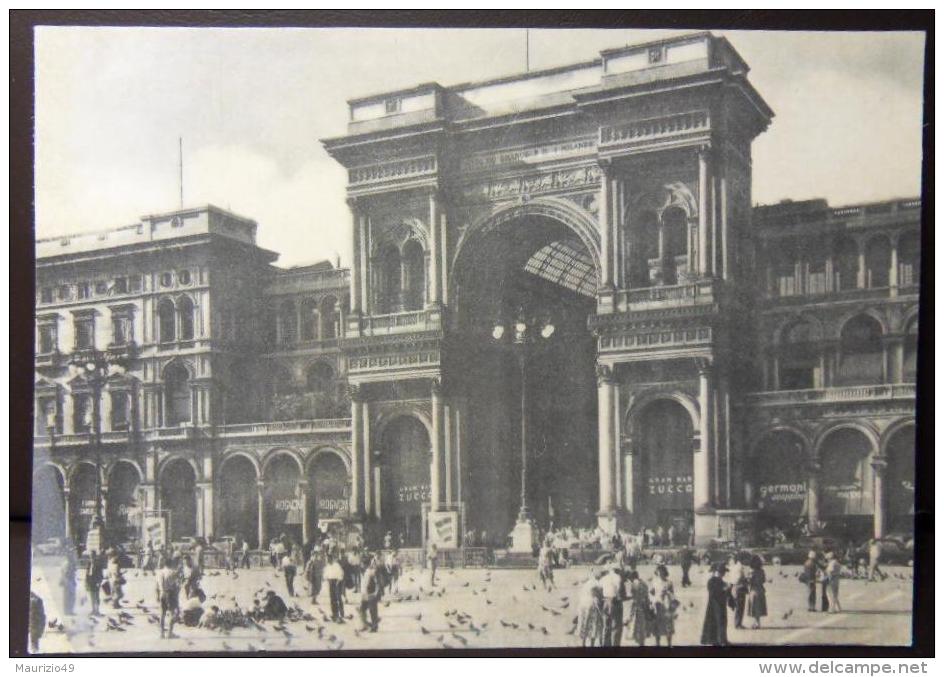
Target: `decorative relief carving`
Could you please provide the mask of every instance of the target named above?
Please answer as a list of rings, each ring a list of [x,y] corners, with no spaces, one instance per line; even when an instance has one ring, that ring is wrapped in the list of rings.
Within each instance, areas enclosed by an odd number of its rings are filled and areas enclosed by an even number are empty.
[[[494,180],[465,187],[462,191],[462,199],[468,201],[497,200],[569,189],[589,185],[598,185],[603,174],[597,165],[588,166],[518,177]]]
[[[381,368],[397,368],[432,365],[438,364],[440,360],[440,353],[437,349],[429,351],[382,355],[375,355],[350,357],[348,361],[350,371],[370,370]]]
[[[487,170],[494,170],[499,168],[584,154],[593,152],[596,147],[596,140],[593,136],[550,144],[523,148],[505,149],[484,153],[479,153],[462,160],[459,168],[464,172],[475,172]]]
[[[712,339],[712,331],[710,327],[697,327],[699,328],[677,329],[643,333],[608,335],[600,336],[599,341],[600,350],[627,349],[643,349],[654,346],[683,345],[710,343]]]
[[[694,111],[663,117],[636,121],[616,126],[604,127],[600,129],[600,146],[630,143],[703,131],[707,131],[710,127],[710,121],[708,111]]]
[[[417,177],[436,173],[437,169],[436,157],[431,155],[417,158],[382,163],[349,169],[349,185],[354,186]]]

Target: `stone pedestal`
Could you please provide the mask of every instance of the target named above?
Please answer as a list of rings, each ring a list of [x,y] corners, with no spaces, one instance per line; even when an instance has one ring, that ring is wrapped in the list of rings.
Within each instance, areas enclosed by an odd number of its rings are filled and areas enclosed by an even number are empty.
[[[629,514],[622,510],[613,510],[615,511],[601,512],[597,512],[597,520],[598,526],[601,530],[610,535],[614,534],[620,529],[625,529],[629,527]]]
[[[694,546],[699,547],[707,546],[713,541],[718,540],[720,536],[718,528],[718,522],[717,515],[712,511],[706,512],[696,512],[694,519]]]
[[[95,552],[101,554],[105,545],[104,528],[100,523],[97,523],[88,530],[86,541],[86,553]]]
[[[512,540],[512,545],[508,552],[519,554],[522,553],[532,554],[537,542],[537,530],[530,519],[519,516],[518,520],[511,534]]]

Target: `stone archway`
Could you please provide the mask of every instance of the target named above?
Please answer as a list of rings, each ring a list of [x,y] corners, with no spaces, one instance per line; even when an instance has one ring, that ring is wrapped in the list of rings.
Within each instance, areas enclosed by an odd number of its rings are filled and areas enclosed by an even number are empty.
[[[95,514],[96,494],[96,467],[90,463],[80,462],[72,471],[69,483],[69,518],[70,532],[75,543],[84,547],[89,529]]]
[[[885,471],[884,485],[886,493],[885,503],[889,529],[892,532],[913,533],[915,509],[916,431],[914,423],[908,423],[896,428],[889,436],[885,446],[885,456],[887,464]]]
[[[350,472],[343,456],[334,449],[323,448],[316,451],[307,466],[309,529],[313,534],[325,520],[346,518],[350,512]]]
[[[401,543],[408,547],[416,547],[424,543],[422,510],[430,495],[430,439],[425,425],[415,416],[402,415],[389,421],[380,435],[381,462],[381,529],[384,533],[391,531],[395,543]]]
[[[160,488],[160,505],[169,517],[168,536],[172,543],[197,534],[197,520],[196,473],[190,462],[183,458],[177,457],[169,460],[163,464],[159,478]]]
[[[463,359],[447,366],[446,398],[459,391],[464,401],[465,441],[461,474],[468,529],[486,533],[490,542],[502,543],[513,528],[523,502],[539,526],[594,526],[598,501],[596,343],[587,326],[588,317],[595,312],[599,278],[599,237],[592,219],[552,200],[540,200],[499,210],[472,225],[457,250],[449,292],[454,311],[450,332]],[[522,462],[522,410],[526,411],[525,439],[526,463]],[[526,339],[519,338],[518,322],[524,322]],[[555,331],[545,336],[540,330],[551,323]],[[506,328],[500,336],[493,333],[496,323]]]
[[[828,534],[861,542],[872,535],[874,514],[874,480],[871,462],[876,451],[874,442],[866,432],[856,426],[840,426],[829,431],[822,437],[818,447],[819,471],[819,514]]]
[[[263,467],[263,490],[265,533],[267,540],[280,538],[284,535],[297,544],[302,544],[304,540],[303,528],[305,519],[304,493],[301,485],[302,473],[300,464],[294,455],[281,450],[269,457]],[[268,543],[262,543],[260,547],[267,547]]]
[[[257,489],[259,478],[257,466],[248,456],[238,453],[227,456],[220,465],[219,474],[220,527],[222,535],[236,537],[239,542],[246,541],[254,548],[259,548],[258,537],[259,498]]]
[[[141,526],[141,507],[138,494],[141,477],[138,468],[130,462],[120,460],[113,465],[109,472],[106,517],[106,524],[108,529],[109,537],[121,543],[139,538]]]
[[[632,458],[628,460],[632,465],[632,505],[628,505],[637,526],[656,530],[660,527],[667,533],[671,525],[677,542],[687,542],[694,526],[695,472],[693,455],[695,447],[695,423],[692,412],[675,398],[662,397],[641,403],[631,411],[633,450]]]
[[[36,470],[33,477],[32,504],[32,520],[31,539],[35,545],[54,538],[65,540],[67,533],[67,527],[65,493],[65,481],[62,472],[54,465],[47,463]]]
[[[759,512],[758,525],[762,528],[777,528],[791,535],[805,521],[809,510],[809,489],[810,459],[808,443],[800,433],[792,429],[776,428],[764,433],[754,444],[751,459],[751,476],[756,494],[756,506]]]

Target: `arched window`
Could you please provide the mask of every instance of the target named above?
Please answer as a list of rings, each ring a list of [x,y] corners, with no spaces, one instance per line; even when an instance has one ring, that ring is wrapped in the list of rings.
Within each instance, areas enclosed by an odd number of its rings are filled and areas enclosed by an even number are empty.
[[[859,515],[870,515],[874,507],[870,461],[872,446],[868,438],[861,432],[855,429],[843,428],[830,433],[822,443],[820,454],[821,461],[820,480],[820,513],[827,522],[834,520],[841,523],[844,517]]]
[[[295,309],[295,303],[291,300],[284,300],[280,306],[279,315],[279,319],[281,330],[281,343],[284,345],[290,345],[295,343],[297,338],[297,319]]]
[[[920,245],[917,232],[909,232],[900,238],[898,245],[899,278],[898,283],[900,287],[907,287],[917,285],[919,281],[920,261]]]
[[[318,305],[313,299],[305,299],[301,305],[301,314],[300,337],[301,341],[309,341],[317,339]]]
[[[908,325],[904,341],[904,350],[903,381],[910,383],[915,383],[917,372],[918,336],[918,320],[916,316]]]
[[[195,324],[194,311],[194,305],[189,297],[183,296],[178,302],[178,310],[180,325],[180,340],[190,340],[194,338],[195,334],[194,328]]]
[[[806,320],[800,319],[784,330],[782,336],[782,347],[779,359],[779,386],[781,390],[794,390],[811,389],[816,387],[816,372],[818,368],[819,357],[813,341],[813,326]]]
[[[794,296],[800,292],[797,282],[796,269],[798,254],[795,243],[791,241],[777,243],[772,249],[772,253],[775,257],[772,261],[774,283],[777,296],[784,297]]]
[[[191,404],[192,400],[188,371],[184,366],[178,363],[173,363],[166,368],[164,372],[165,402],[165,427],[171,427],[190,422],[192,418]]]
[[[333,296],[327,296],[321,300],[320,309],[321,339],[331,339],[336,338],[339,334],[339,318],[337,310],[338,300]]]
[[[828,254],[828,250],[824,243],[820,241],[811,242],[805,253],[807,269],[807,293],[811,295],[823,294],[827,292],[826,265]]]
[[[401,264],[399,252],[395,246],[389,244],[383,250],[380,257],[380,285],[378,302],[381,312],[386,313],[396,312],[400,302],[401,280]]]
[[[404,310],[417,310],[422,309],[426,290],[425,259],[423,249],[418,241],[411,239],[403,246],[403,268]]]
[[[651,264],[656,264],[659,257],[659,223],[657,215],[651,211],[645,211],[639,215],[634,225],[636,236],[630,251],[632,260],[630,271],[631,285],[635,287],[644,287],[659,283],[654,278],[662,277],[651,268]]]
[[[687,261],[686,257],[688,252],[687,219],[685,212],[681,209],[676,207],[670,207],[662,213],[662,239],[663,249],[662,256],[665,268],[664,278],[667,285],[679,284],[679,274],[687,268]]]
[[[331,394],[334,384],[335,376],[334,371],[331,366],[323,362],[316,362],[309,367],[306,373],[306,382],[308,391],[312,393]]]
[[[889,287],[890,259],[891,251],[888,239],[883,236],[873,238],[869,241],[866,250],[867,287],[872,288],[882,288]]]
[[[158,304],[159,340],[162,344],[176,341],[176,309],[173,302],[169,299],[164,299]]]
[[[884,378],[882,337],[882,331],[878,322],[869,316],[859,315],[849,320],[842,329],[840,341],[840,361],[838,379],[838,385],[856,385],[881,383]]]
[[[835,271],[836,279],[835,289],[843,291],[857,288],[858,269],[859,265],[858,256],[858,248],[855,242],[849,238],[840,238],[834,246],[836,265]]]

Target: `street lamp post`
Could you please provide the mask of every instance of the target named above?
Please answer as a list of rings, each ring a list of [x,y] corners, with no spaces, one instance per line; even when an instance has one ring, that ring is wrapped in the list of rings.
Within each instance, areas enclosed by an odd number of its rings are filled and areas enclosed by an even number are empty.
[[[547,317],[529,316],[520,311],[516,321],[508,327],[501,320],[494,325],[492,337],[496,343],[509,344],[515,350],[519,365],[521,389],[520,404],[520,454],[521,468],[520,505],[516,523],[512,533],[512,553],[531,553],[536,542],[536,531],[527,500],[527,484],[529,431],[528,408],[527,365],[529,348],[537,342],[549,340],[557,329]]]
[[[94,550],[101,553],[106,545],[103,512],[102,489],[101,436],[101,401],[102,389],[110,376],[123,374],[125,370],[125,361],[96,350],[89,350],[75,353],[70,363],[70,370],[75,374],[81,374],[89,385],[92,392],[92,419],[89,434],[89,443],[92,448],[95,462],[95,499],[94,514],[86,538],[86,550],[90,552]]]

